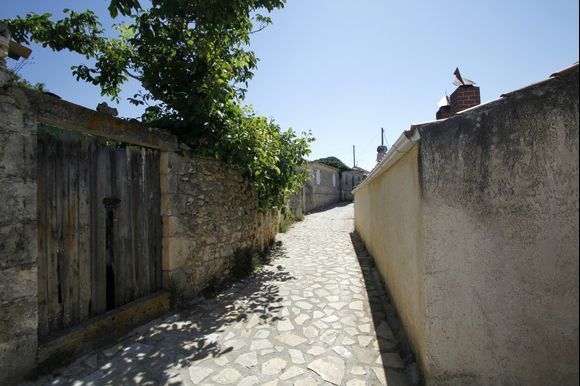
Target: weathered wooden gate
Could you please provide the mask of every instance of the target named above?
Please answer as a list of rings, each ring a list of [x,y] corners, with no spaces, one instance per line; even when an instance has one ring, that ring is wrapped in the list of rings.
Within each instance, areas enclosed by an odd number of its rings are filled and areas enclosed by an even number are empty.
[[[38,257],[39,337],[45,337],[155,291],[161,289],[161,232],[159,166],[159,151],[123,144],[56,128],[38,127]]]

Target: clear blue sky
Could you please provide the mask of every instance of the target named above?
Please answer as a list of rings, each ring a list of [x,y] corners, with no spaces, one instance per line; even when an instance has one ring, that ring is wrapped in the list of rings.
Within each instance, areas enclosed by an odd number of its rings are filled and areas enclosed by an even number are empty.
[[[317,140],[313,145],[312,159],[333,155],[352,165],[352,145],[356,145],[358,165],[370,170],[375,164],[376,146],[380,144],[380,128],[384,127],[389,145],[413,123],[434,120],[438,99],[454,90],[452,73],[457,66],[466,77],[476,81],[481,88],[483,102],[495,99],[502,93],[546,78],[552,73],[577,61],[579,56],[578,0],[539,1],[535,0],[438,1],[334,0],[289,0],[285,8],[272,14],[274,25],[254,36],[252,46],[261,61],[249,88],[247,100],[260,114],[274,118],[284,127],[291,127],[298,131],[311,130]],[[84,59],[65,53],[56,54],[40,47],[33,47],[33,60],[21,73],[31,81],[45,82],[50,90],[69,100],[93,108],[103,99],[95,87],[74,81],[68,68]],[[31,11],[60,13],[63,8],[79,10],[89,7],[101,15],[106,15],[106,1],[93,0],[57,1],[20,0],[3,3],[0,19]],[[140,112],[124,101],[118,107],[122,116],[135,117]],[[138,86],[129,84],[125,96],[131,96]]]

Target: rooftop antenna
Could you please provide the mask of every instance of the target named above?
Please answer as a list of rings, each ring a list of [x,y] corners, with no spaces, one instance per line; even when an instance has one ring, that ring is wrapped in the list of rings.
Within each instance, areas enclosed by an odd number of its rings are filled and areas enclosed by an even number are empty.
[[[387,142],[385,135],[384,130],[385,129],[381,128],[381,134],[382,136],[381,141],[381,145],[386,147],[385,148],[387,151],[389,146],[388,144],[388,140]]]
[[[377,162],[378,162],[383,159],[383,158],[387,152],[387,146],[385,146],[385,139],[384,130],[381,126],[381,144],[378,148],[377,146]]]
[[[353,167],[356,167],[356,154],[355,145],[353,145]]]

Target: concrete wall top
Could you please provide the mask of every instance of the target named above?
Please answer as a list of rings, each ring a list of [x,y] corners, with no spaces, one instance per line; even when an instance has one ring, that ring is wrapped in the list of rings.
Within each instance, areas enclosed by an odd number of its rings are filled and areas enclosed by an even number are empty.
[[[151,128],[136,121],[131,121],[111,116],[61,99],[54,95],[27,89],[15,89],[21,91],[16,93],[21,95],[19,102],[25,103],[30,110],[36,115],[39,122],[48,125],[96,136],[100,136],[126,143],[167,151],[174,151],[178,149],[177,138],[172,134],[164,130]]]

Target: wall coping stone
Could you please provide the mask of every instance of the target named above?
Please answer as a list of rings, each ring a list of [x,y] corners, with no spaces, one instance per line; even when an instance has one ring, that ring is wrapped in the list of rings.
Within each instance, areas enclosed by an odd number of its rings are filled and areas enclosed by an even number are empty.
[[[57,96],[29,89],[20,89],[26,97],[30,108],[37,117],[39,122],[49,126],[58,127],[90,135],[99,136],[135,145],[166,151],[179,151],[177,137],[165,130],[148,127],[137,121],[131,121],[111,116],[61,99]]]

